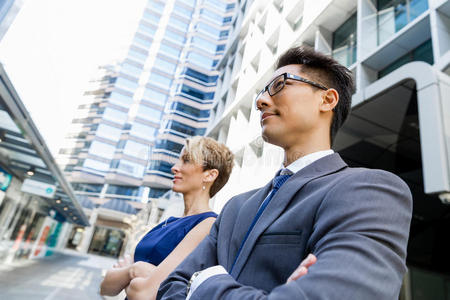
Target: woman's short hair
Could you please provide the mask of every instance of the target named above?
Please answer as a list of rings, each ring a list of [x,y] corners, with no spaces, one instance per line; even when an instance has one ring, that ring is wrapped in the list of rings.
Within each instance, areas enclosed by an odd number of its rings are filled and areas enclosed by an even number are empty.
[[[226,184],[230,176],[234,163],[234,156],[227,146],[214,140],[214,139],[207,137],[196,136],[186,139],[186,145],[185,143],[184,153],[189,159],[192,162],[203,166],[203,170],[217,169],[219,174],[212,185],[209,193],[211,198]]]

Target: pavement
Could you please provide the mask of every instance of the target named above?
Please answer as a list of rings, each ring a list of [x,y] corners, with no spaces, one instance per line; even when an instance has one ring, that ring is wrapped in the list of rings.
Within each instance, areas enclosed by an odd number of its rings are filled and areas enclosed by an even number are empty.
[[[99,286],[102,280],[102,274],[113,265],[116,260],[111,258],[87,254],[79,254],[78,252],[70,250],[65,250],[48,257],[39,259],[15,261],[8,263],[0,263],[0,299],[17,300],[53,300],[57,299],[72,300],[78,299],[107,300],[122,300],[125,298],[124,294],[114,297],[103,297],[99,295]]]

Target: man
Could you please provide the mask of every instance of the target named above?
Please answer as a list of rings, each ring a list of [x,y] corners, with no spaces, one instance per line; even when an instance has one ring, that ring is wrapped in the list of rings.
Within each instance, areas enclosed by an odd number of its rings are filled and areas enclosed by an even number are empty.
[[[281,56],[271,82],[258,94],[256,104],[261,113],[262,136],[265,140],[284,149],[284,168],[264,187],[234,197],[226,204],[208,236],[202,242],[161,285],[158,295],[159,299],[314,299],[397,299],[406,268],[405,261],[412,206],[411,194],[406,184],[396,176],[384,171],[348,167],[338,154],[330,149],[334,137],[349,113],[353,86],[350,71],[329,57],[302,46],[289,50]],[[307,276],[290,276],[299,264],[311,252],[318,260],[309,268]]]

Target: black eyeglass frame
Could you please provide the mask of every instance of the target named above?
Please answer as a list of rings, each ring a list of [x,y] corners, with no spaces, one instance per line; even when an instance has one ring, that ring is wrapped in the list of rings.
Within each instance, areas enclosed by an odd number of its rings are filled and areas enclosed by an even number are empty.
[[[293,74],[285,72],[277,76],[262,89],[257,95],[255,99],[255,104],[256,106],[256,102],[260,97],[263,94],[267,91],[271,97],[272,96],[273,96],[280,92],[285,86],[287,81],[285,80],[290,79],[306,83],[323,90],[327,90],[330,89],[320,84],[315,82]],[[273,93],[270,92],[271,89],[273,85],[278,79],[281,76],[283,76],[283,85],[280,89]]]

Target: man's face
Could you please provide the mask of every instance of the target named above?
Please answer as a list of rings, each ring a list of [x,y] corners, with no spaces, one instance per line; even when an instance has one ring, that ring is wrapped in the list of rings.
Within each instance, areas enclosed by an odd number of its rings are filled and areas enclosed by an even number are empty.
[[[322,94],[324,91],[303,82],[287,79],[284,88],[279,92],[272,96],[267,92],[260,96],[256,104],[261,113],[261,122],[263,139],[268,142],[284,148],[294,145],[300,142],[307,142],[308,136],[312,135],[319,122],[320,108],[322,101]],[[286,72],[314,81],[311,77],[304,73],[300,72],[300,65],[287,65],[276,70],[269,82],[277,76]]]

